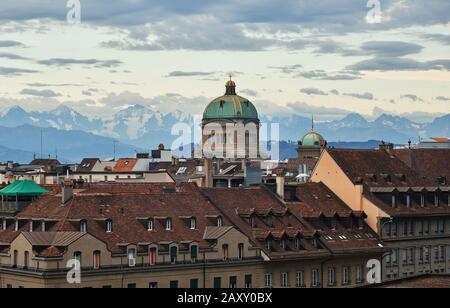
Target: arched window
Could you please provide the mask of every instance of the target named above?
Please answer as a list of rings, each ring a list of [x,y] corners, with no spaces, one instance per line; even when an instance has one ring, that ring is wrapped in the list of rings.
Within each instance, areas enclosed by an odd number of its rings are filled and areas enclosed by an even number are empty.
[[[29,253],[30,252],[26,251],[24,253],[24,262],[23,267],[24,269],[28,269],[29,265]]]
[[[113,232],[113,224],[112,220],[107,220],[106,225],[106,232],[109,233]]]
[[[197,227],[197,222],[195,217],[193,217],[192,219],[191,217],[190,224],[190,229],[195,230]]]
[[[87,222],[84,220],[83,219],[80,223],[80,232],[82,233],[86,233],[87,231]]]
[[[224,261],[228,260],[229,256],[229,248],[228,244],[224,244],[222,248],[223,252],[223,259]]]
[[[193,263],[197,262],[198,254],[198,246],[194,245],[193,245],[191,247],[191,259]]]
[[[149,249],[149,265],[155,265],[157,260],[157,249],[154,247],[153,247]]]
[[[79,251],[78,251],[74,252],[74,254],[73,259],[77,261],[79,266],[76,266],[75,270],[79,270],[81,269],[82,261],[82,253]]]
[[[170,256],[172,265],[173,263],[174,265],[177,261],[178,248],[176,246],[172,246],[170,250]]]
[[[18,264],[18,251],[16,250],[14,250],[13,255],[13,267],[16,268]]]
[[[165,227],[166,231],[171,231],[172,229],[172,222],[171,218],[167,218],[165,222]]]
[[[93,256],[93,268],[95,269],[99,269],[101,265],[101,252],[99,251],[94,251]]]

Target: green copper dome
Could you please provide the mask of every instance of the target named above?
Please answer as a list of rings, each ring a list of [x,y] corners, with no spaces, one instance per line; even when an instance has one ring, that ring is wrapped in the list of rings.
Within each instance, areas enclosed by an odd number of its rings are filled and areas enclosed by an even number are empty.
[[[321,146],[324,144],[325,140],[320,134],[314,131],[311,131],[304,136],[299,144],[299,145],[304,146]]]
[[[226,83],[226,91],[225,95],[217,98],[212,101],[206,108],[203,115],[203,120],[224,119],[249,119],[258,120],[258,113],[254,105],[247,99],[243,97],[237,95],[235,90],[236,84],[231,80]]]

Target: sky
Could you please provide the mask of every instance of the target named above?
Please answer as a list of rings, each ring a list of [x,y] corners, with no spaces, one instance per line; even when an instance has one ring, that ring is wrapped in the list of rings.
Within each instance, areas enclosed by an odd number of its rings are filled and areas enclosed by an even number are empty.
[[[224,85],[231,74],[236,82],[238,93],[254,102],[260,113],[269,115],[312,114],[320,121],[340,118],[351,112],[358,112],[371,119],[385,112],[404,116],[423,122],[450,112],[450,0],[369,0],[302,0],[248,0],[244,1],[232,0],[80,0],[80,23],[68,23],[68,0],[10,0],[0,3],[0,111],[18,105],[27,110],[46,111],[65,104],[90,117],[110,117],[116,112],[134,104],[141,104],[162,112],[179,111],[200,114],[210,100],[224,93]]]

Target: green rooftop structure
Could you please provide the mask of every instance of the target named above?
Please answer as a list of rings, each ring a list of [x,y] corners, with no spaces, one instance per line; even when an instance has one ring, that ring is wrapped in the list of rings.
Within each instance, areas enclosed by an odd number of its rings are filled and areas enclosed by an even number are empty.
[[[226,91],[225,95],[219,97],[210,102],[206,108],[203,115],[203,121],[215,120],[219,119],[238,120],[242,119],[253,120],[258,120],[258,113],[256,107],[247,99],[236,94],[236,85],[234,81],[230,80],[226,83]]]
[[[18,180],[4,188],[0,190],[0,195],[2,200],[0,212],[15,212],[20,210],[26,205],[31,202],[36,198],[45,193],[48,193],[49,191],[36,184],[35,182],[28,180]]]

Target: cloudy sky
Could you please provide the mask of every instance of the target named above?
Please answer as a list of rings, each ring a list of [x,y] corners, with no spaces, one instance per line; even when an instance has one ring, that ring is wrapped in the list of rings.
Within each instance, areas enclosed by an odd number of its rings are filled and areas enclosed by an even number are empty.
[[[409,116],[415,120],[426,121],[432,117],[450,112],[450,0],[381,0],[381,23],[369,23],[367,0],[248,0],[244,1],[232,0],[81,0],[81,24],[67,23],[67,0],[10,0],[0,3],[0,110],[19,105],[27,110],[48,110],[64,103],[92,117],[107,117],[119,109],[138,103],[166,112],[178,109],[185,112],[200,113],[207,101],[222,94],[227,76],[233,74],[240,94],[253,100],[262,114],[315,114],[319,120],[339,118],[350,112],[358,112],[371,117],[387,112]]]

